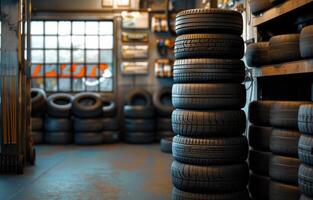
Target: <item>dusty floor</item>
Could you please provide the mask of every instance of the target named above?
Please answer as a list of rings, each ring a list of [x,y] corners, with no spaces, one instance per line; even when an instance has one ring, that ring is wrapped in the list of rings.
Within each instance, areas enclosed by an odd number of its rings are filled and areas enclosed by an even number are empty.
[[[170,170],[172,159],[170,154],[164,154],[159,151],[159,145],[137,145],[118,144],[114,145],[108,145],[87,147],[73,146],[37,146],[37,164],[33,167],[27,168],[23,176],[0,176],[0,200],[12,199],[19,200],[74,199],[98,199],[113,200],[117,199],[124,200],[162,200],[170,199],[172,187],[171,181]]]

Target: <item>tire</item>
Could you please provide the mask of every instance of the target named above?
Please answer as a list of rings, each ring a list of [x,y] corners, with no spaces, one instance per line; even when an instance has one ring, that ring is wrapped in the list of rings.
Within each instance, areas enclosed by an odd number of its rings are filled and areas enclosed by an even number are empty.
[[[157,131],[160,132],[164,131],[171,132],[172,130],[172,122],[171,118],[158,118],[157,121]]]
[[[299,191],[297,186],[289,185],[273,181],[271,181],[270,184],[269,188],[270,188],[269,192],[270,200],[295,200],[299,199],[300,195]]]
[[[255,125],[265,126],[269,126],[270,124],[270,115],[272,108],[274,105],[275,101],[254,101],[249,104],[249,106],[248,117],[250,122]]]
[[[118,119],[116,118],[103,118],[102,120],[103,130],[106,131],[113,131],[113,132],[118,130],[119,125],[118,124]]]
[[[102,131],[103,139],[103,143],[106,144],[110,144],[119,142],[120,137],[119,136],[119,132],[115,131],[104,131],[103,133]]]
[[[74,130],[76,133],[87,132],[99,132],[103,131],[103,120],[98,118],[92,119],[85,119],[75,118],[73,124]]]
[[[37,131],[33,131],[31,132],[33,144],[37,145],[38,144],[42,144],[44,139],[43,136],[43,132]]]
[[[158,115],[164,117],[170,117],[173,110],[172,99],[172,93],[171,88],[163,88],[161,89],[156,91],[153,96],[153,103],[155,108]]]
[[[71,112],[72,106],[73,96],[68,94],[62,93],[56,93],[58,94],[53,94],[48,97],[47,100],[47,112],[49,116],[57,118],[68,118],[71,116]]]
[[[47,117],[45,121],[45,131],[48,132],[70,132],[72,129],[72,123],[70,119],[54,118]]]
[[[225,194],[211,194],[197,193],[185,192],[178,189],[174,187],[173,189],[172,196],[172,200],[249,200],[249,195],[247,190],[240,191],[240,192]]]
[[[175,109],[172,115],[172,125],[174,134],[189,137],[212,137],[235,136],[239,136],[243,134],[246,128],[246,118],[245,114],[242,110],[232,111],[196,111]]]
[[[171,170],[172,174],[172,180],[173,184],[177,189],[188,192],[203,193],[230,193],[237,192],[245,190],[249,177],[248,167],[246,163],[236,165],[214,166],[200,166],[183,164],[176,161],[173,161]]]
[[[156,134],[156,140],[159,141],[164,138],[171,138],[175,136],[173,132],[171,131],[158,131]]]
[[[239,36],[227,34],[189,34],[187,35],[183,35],[176,38],[174,51],[175,51],[175,59],[192,58],[215,58],[238,59],[242,59],[244,52],[244,44],[243,39]]]
[[[255,175],[257,174],[251,174],[248,188],[251,195],[254,200],[268,200],[269,198],[269,190],[270,178],[265,176]]]
[[[43,119],[41,118],[31,118],[32,131],[42,131],[44,127],[43,123]]]
[[[79,118],[96,118],[101,116],[102,114],[102,101],[100,95],[99,95],[95,93],[80,93],[76,95],[75,94],[74,99],[72,105],[72,111],[75,116]]]
[[[301,15],[297,16],[296,23],[295,21],[295,26],[298,27],[298,30],[300,33],[303,28],[304,30],[304,27],[309,26],[313,24],[313,14],[310,12],[303,12],[305,13],[301,13]],[[301,32],[300,34],[300,48],[301,46]]]
[[[168,153],[172,153],[172,138],[163,138],[162,140],[161,138],[160,144],[160,148],[161,152]]]
[[[308,165],[302,164],[300,166],[298,175],[299,179],[298,178],[299,189],[301,192],[303,194],[309,197],[313,197],[313,167]]]
[[[271,126],[279,128],[294,129],[298,129],[298,113],[299,107],[303,104],[308,103],[306,102],[301,102],[283,101],[279,101],[275,102],[271,110],[270,118],[270,122]]]
[[[313,198],[308,197],[304,195],[301,195],[300,200],[313,200]]]
[[[193,109],[197,110],[199,109],[203,110],[212,109],[239,109],[244,107],[246,102],[246,90],[244,85],[240,84],[174,84],[172,90],[172,99],[174,108],[187,109]]]
[[[198,59],[186,59],[176,60],[174,64],[173,74],[175,83],[242,83],[245,79],[245,67],[244,63],[240,60],[222,59],[210,59],[200,58]]]
[[[279,129],[273,129],[272,134],[270,138],[270,149],[272,153],[279,155],[294,157],[298,157],[298,144],[301,133],[297,131],[293,130]]]
[[[80,145],[93,145],[102,144],[103,142],[103,134],[100,132],[85,132],[83,133],[75,133],[75,144]]]
[[[190,10],[183,11],[177,14],[176,19],[176,23],[175,27],[177,35],[180,35],[194,33],[226,33],[238,35],[240,36],[242,34],[243,26],[243,20],[241,14],[237,12],[228,10],[216,9],[192,9]]]
[[[47,144],[53,144],[57,145],[66,144],[71,144],[73,140],[73,136],[71,132],[45,132],[45,139],[44,139]]]
[[[37,88],[32,88],[31,91],[31,105],[32,109],[31,114],[33,117],[40,117],[45,113],[46,107],[46,95],[44,91],[44,90]]]
[[[155,142],[155,136],[154,132],[126,132],[124,136],[125,142],[132,144],[149,144]]]
[[[251,149],[249,153],[248,161],[249,163],[250,170],[255,174],[263,176],[269,176],[269,163],[272,155],[271,152],[266,152],[258,151]]]
[[[269,42],[257,42],[259,43],[255,43],[248,45],[245,56],[247,64],[250,67],[260,67],[267,64],[270,64],[269,55]],[[254,0],[251,2],[255,1],[257,2],[260,1],[269,1],[267,0]]]
[[[125,128],[127,131],[134,132],[153,132],[155,129],[155,123],[153,119],[125,119]]]
[[[150,93],[144,89],[140,88],[138,88],[131,90],[127,95],[125,100],[126,105],[137,105],[152,106],[152,99]]]
[[[102,117],[107,117],[105,118],[111,117],[115,117],[115,116],[117,112],[117,108],[116,103],[112,101],[105,100],[103,101],[102,112]]]
[[[135,106],[131,105],[125,105],[124,108],[124,116],[127,118],[131,118],[138,119],[136,118],[147,119],[154,118],[154,108],[152,106],[148,106],[136,105]]]
[[[261,151],[270,151],[269,140],[270,142],[270,137],[272,133],[272,127],[266,127],[251,125],[249,128],[248,134],[249,144],[253,149]]]
[[[313,25],[309,26],[307,26],[302,29],[300,36],[300,47],[301,57],[304,58],[312,58],[313,56]]]
[[[311,136],[302,135],[299,140],[298,148],[298,152],[300,161],[306,164],[311,165],[313,166],[313,137]]]
[[[201,139],[191,138],[180,136],[175,136],[173,139],[173,158],[179,162],[182,163],[194,165],[215,165],[238,164],[242,163],[247,160],[248,152],[248,143],[246,137],[242,136],[237,137],[221,138],[215,138]]]
[[[310,135],[313,135],[313,106],[312,104],[310,105],[301,105],[299,109],[298,118],[298,127],[300,132]]]
[[[258,15],[262,13],[262,12],[267,10],[271,8],[272,7],[273,7],[270,1],[271,0],[251,0],[250,3],[250,9],[252,14],[254,15]]]
[[[298,184],[298,172],[300,164],[300,163],[299,159],[295,158],[279,156],[275,155],[271,157],[269,169],[269,174],[272,180],[278,181],[279,182],[297,186]]]
[[[269,55],[271,62],[276,63],[286,62],[289,61],[298,60],[301,58],[300,54],[300,50],[299,41],[300,35],[298,34],[288,34],[284,35],[280,35],[272,37],[269,42]]]

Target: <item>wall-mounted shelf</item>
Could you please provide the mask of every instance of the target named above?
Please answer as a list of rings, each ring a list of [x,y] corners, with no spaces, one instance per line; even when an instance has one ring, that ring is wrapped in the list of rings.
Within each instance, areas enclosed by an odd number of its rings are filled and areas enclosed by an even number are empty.
[[[306,73],[313,73],[313,59],[310,59],[306,60],[294,61],[285,63],[270,65],[264,66],[260,68],[257,68],[253,69],[253,76],[256,77],[265,77],[283,75],[303,74]]]
[[[260,15],[258,16],[254,16],[252,22],[253,26],[257,26],[261,25],[266,22],[270,21],[276,18],[286,14],[297,9],[307,5],[313,3],[313,0],[288,0],[283,3],[272,8],[266,11]]]

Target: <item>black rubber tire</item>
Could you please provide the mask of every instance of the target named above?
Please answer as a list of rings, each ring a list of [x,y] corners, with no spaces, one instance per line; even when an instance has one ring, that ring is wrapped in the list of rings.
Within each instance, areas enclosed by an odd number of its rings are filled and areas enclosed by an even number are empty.
[[[138,88],[131,90],[127,95],[125,99],[125,104],[128,105],[137,105],[152,106],[152,99],[151,94],[146,90],[141,88]],[[139,103],[138,101],[139,99]],[[143,102],[140,102],[141,101]]]
[[[251,125],[249,128],[248,134],[249,144],[253,149],[261,151],[270,151],[269,140],[270,142],[270,137],[272,133],[272,127],[267,127]]]
[[[269,170],[269,174],[272,180],[278,181],[279,182],[288,184],[293,185],[298,185],[298,171],[300,164],[300,162],[298,158],[286,157],[273,155],[270,160]]]
[[[93,118],[86,119],[74,118],[73,122],[73,126],[74,130],[76,133],[87,132],[99,132],[103,131],[103,123],[102,119],[98,118],[92,119]]]
[[[309,105],[301,105],[299,109],[298,118],[298,125],[299,131],[306,134],[311,135],[313,136],[313,105],[311,104]]]
[[[273,106],[271,110],[270,119],[270,125],[274,127],[280,128],[293,129],[298,129],[298,115],[299,107],[303,104],[308,103],[306,102],[301,102],[293,101],[295,102],[289,101],[276,101]]]
[[[46,95],[44,91],[44,90],[37,88],[32,88],[31,91],[31,109],[32,107],[31,115],[34,117],[40,117],[45,113],[46,107]]]
[[[170,117],[172,113],[173,109],[172,100],[172,89],[169,87],[164,87],[166,88],[162,88],[156,91],[153,96],[153,103],[155,108],[158,115],[164,117]],[[168,101],[163,101],[163,99],[167,100]]]
[[[302,164],[301,164],[299,168],[298,178],[299,189],[301,192],[303,194],[309,197],[313,197],[313,167],[308,165]]]
[[[71,116],[71,112],[72,106],[73,96],[69,94],[63,93],[58,93],[50,95],[47,99],[47,112],[49,116],[57,118],[68,118]]]
[[[177,14],[176,19],[175,28],[177,35],[180,35],[194,33],[226,33],[238,35],[242,35],[243,26],[243,22],[242,15],[238,12],[230,10],[216,9],[191,9],[189,10],[183,11]]]
[[[138,119],[136,118],[147,119],[154,118],[154,108],[151,106],[133,105],[125,105],[124,108],[124,116],[127,118],[131,118]]]
[[[270,124],[270,116],[271,110],[274,105],[275,101],[254,101],[249,104],[249,106],[248,117],[250,122],[255,125],[265,126],[269,126]]]
[[[313,200],[313,197],[311,198],[304,195],[301,195],[300,199],[298,200]]]
[[[251,0],[250,3],[250,9],[252,14],[255,15],[261,14],[262,12],[267,10],[271,8],[272,7],[273,7],[270,1],[271,0]]]
[[[243,110],[229,111],[198,111],[175,109],[172,115],[172,125],[174,134],[189,137],[212,137],[235,136],[239,136],[243,134],[246,128],[246,116]]]
[[[300,161],[306,164],[311,165],[313,166],[313,138],[312,136],[302,135],[299,140],[298,149],[298,153]]]
[[[72,130],[72,123],[70,119],[60,118],[53,118],[47,117],[45,120],[45,131],[48,132],[68,132]]]
[[[269,198],[269,189],[270,179],[269,177],[257,175],[252,173],[250,176],[249,186],[248,184],[249,191],[253,199],[254,200],[268,200]]]
[[[157,126],[157,131],[161,131],[159,132],[166,131],[172,131],[172,122],[171,118],[158,118],[157,121],[156,128]]]
[[[270,63],[269,56],[269,42],[257,42],[259,43],[254,43],[247,46],[247,49],[245,54],[246,62],[249,67],[260,67],[262,66]],[[269,1],[267,0],[252,0],[255,1]]]
[[[120,139],[119,132],[117,131],[104,131],[103,133],[102,131],[103,139],[103,143],[105,144],[109,144],[118,143]]]
[[[87,93],[80,93],[74,96],[74,99],[72,103],[72,111],[75,116],[79,118],[96,118],[101,116],[102,114],[102,101],[100,95],[95,93],[91,93],[85,92]]]
[[[111,117],[115,117],[117,112],[117,106],[115,102],[113,101],[105,100],[103,101],[102,110],[102,117],[107,117],[105,118]]]
[[[47,144],[53,144],[57,145],[66,144],[71,144],[73,141],[73,136],[71,132],[45,132],[45,134],[44,139]]]
[[[247,190],[240,191],[240,192],[224,194],[214,194],[196,193],[186,192],[178,189],[174,187],[172,193],[172,200],[249,200],[249,194]]]
[[[155,121],[152,119],[125,119],[125,129],[130,132],[153,132],[155,129]]]
[[[103,143],[103,134],[100,132],[86,132],[82,133],[75,133],[75,144],[80,145],[99,145]]]
[[[200,58],[198,59],[186,59],[176,60],[174,64],[173,74],[175,83],[242,83],[245,79],[245,66],[242,60],[220,59],[210,59]]]
[[[266,152],[258,151],[251,149],[249,153],[248,161],[250,170],[255,174],[265,176],[269,176],[269,163],[272,155],[271,152]]]
[[[102,119],[103,129],[105,131],[117,131],[119,126],[118,125],[118,119],[116,118],[104,118]]]
[[[32,131],[31,135],[32,137],[33,144],[37,145],[38,144],[42,144],[44,140],[43,136],[43,132],[37,131]]]
[[[300,196],[300,194],[297,186],[289,185],[273,181],[271,181],[269,187],[270,188],[269,192],[270,200],[298,200]]]
[[[302,29],[300,36],[300,47],[301,57],[304,58],[312,58],[313,56],[313,25],[309,26],[307,26]]]
[[[244,136],[234,137],[199,139],[180,136],[175,136],[173,139],[173,155],[174,159],[182,163],[194,165],[215,165],[238,164],[242,163],[247,160],[248,154],[248,145],[247,138]]]
[[[159,141],[163,138],[169,138],[167,137],[171,138],[175,136],[173,132],[171,131],[158,131],[156,134],[156,140]]]
[[[244,84],[174,84],[172,90],[172,99],[174,108],[187,109],[193,109],[197,110],[199,109],[203,110],[214,109],[239,109],[244,107],[246,103],[246,90]]]
[[[271,152],[278,155],[294,157],[298,157],[298,144],[301,133],[295,130],[279,129],[273,129],[272,134],[270,138],[270,148]]]
[[[172,145],[173,139],[171,138],[163,138],[162,140],[161,138],[160,145],[160,150],[165,153],[172,153]]]
[[[32,131],[42,131],[44,127],[43,120],[43,118],[31,118]]]
[[[155,141],[155,133],[153,132],[126,132],[124,135],[124,139],[126,143],[135,144],[147,144],[154,143]]]
[[[173,184],[176,188],[186,192],[205,193],[228,193],[237,192],[245,190],[248,182],[249,176],[249,172],[248,167],[246,163],[236,165],[214,166],[200,166],[184,164],[180,163],[176,161],[173,161],[171,170],[172,176],[172,180]]]
[[[276,63],[286,62],[289,61],[298,60],[301,58],[300,53],[300,48],[299,41],[300,35],[298,34],[288,34],[284,35],[280,35],[272,37],[269,42],[269,55],[271,62]]]
[[[242,59],[244,52],[244,44],[243,39],[239,36],[227,34],[189,34],[176,37],[174,52],[175,51],[175,59],[192,58],[215,58],[238,59]]]

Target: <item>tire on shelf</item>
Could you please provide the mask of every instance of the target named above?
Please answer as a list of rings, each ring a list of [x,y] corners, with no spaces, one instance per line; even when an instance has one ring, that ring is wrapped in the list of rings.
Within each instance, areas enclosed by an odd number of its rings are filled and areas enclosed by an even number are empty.
[[[266,152],[258,151],[251,149],[249,154],[248,161],[250,169],[253,173],[264,176],[269,176],[269,165],[270,159],[272,155],[271,152]]]
[[[172,153],[172,143],[173,139],[171,138],[162,138],[160,142],[160,150],[165,153]]]
[[[164,87],[166,88],[162,88],[156,91],[153,96],[153,103],[157,113],[159,114],[157,115],[164,117],[170,117],[173,110],[172,99],[172,92],[170,87]]]
[[[113,101],[105,100],[103,101],[102,110],[102,117],[106,117],[106,118],[110,117],[114,117],[116,115],[117,111],[117,106],[115,102]]]
[[[91,119],[93,118],[86,119],[74,118],[73,122],[73,126],[74,130],[76,133],[85,132],[101,132],[103,129],[103,123],[102,119],[98,118]]]
[[[251,0],[250,3],[250,9],[252,14],[254,15],[258,15],[267,10],[271,8],[272,6],[273,8],[272,2],[271,4],[270,0]]]
[[[310,104],[306,105],[301,105],[299,109],[298,118],[298,125],[299,131],[306,134],[311,135],[313,136],[313,104]]]
[[[313,25],[311,25],[303,28],[300,35],[300,47],[301,57],[304,58],[312,58],[313,56]]]
[[[102,114],[102,102],[101,98],[99,94],[95,93],[83,92],[85,93],[80,93],[74,96],[74,99],[72,103],[72,111],[75,116],[79,118],[96,118],[101,116]]]
[[[70,119],[62,118],[55,118],[47,117],[45,120],[45,131],[48,132],[68,132],[72,130],[72,124]]]
[[[298,174],[299,180],[298,178],[299,189],[301,193],[309,197],[313,197],[313,167],[308,165],[302,164],[301,164],[299,168],[299,172]]]
[[[103,143],[106,144],[110,144],[119,142],[120,136],[119,137],[119,132],[117,131],[104,131],[102,132],[103,138]]]
[[[131,90],[127,95],[125,99],[125,104],[128,105],[139,105],[152,106],[152,101],[151,94],[146,90],[141,88],[138,88]]]
[[[265,126],[269,126],[270,124],[270,116],[272,108],[274,105],[275,101],[254,101],[249,104],[248,117],[250,122],[255,125]]]
[[[45,113],[46,109],[46,92],[45,94],[44,90],[37,88],[32,88],[31,91],[31,104],[32,108],[31,115],[34,117],[40,117]]]
[[[82,133],[75,133],[75,144],[82,145],[93,145],[102,144],[103,142],[103,136],[102,132],[84,132]]]
[[[104,131],[117,131],[119,126],[119,124],[117,123],[119,123],[117,118],[102,118],[104,119],[100,119],[102,120],[103,128]]]
[[[127,118],[132,118],[137,119],[135,118],[147,119],[154,118],[154,108],[152,106],[134,105],[124,105],[124,116]]]
[[[269,198],[269,191],[270,177],[258,175],[252,173],[250,176],[249,185],[248,184],[249,191],[251,195],[254,200],[268,200]]]
[[[270,190],[269,194],[270,200],[295,200],[300,198],[300,194],[298,190],[298,186],[295,186],[277,182],[273,181],[270,181],[270,187],[269,185]]]
[[[299,156],[300,161],[306,164],[311,165],[313,166],[313,138],[312,136],[302,135],[299,140],[298,148]]]
[[[71,116],[71,112],[72,106],[73,96],[69,94],[63,93],[56,93],[58,94],[53,94],[48,97],[47,100],[47,112],[49,116],[57,118],[68,118]]]
[[[42,131],[44,127],[43,120],[43,118],[31,118],[32,131]]]
[[[161,131],[172,131],[172,122],[171,118],[157,118],[157,122],[156,127],[158,132]]]
[[[251,125],[249,128],[248,134],[249,144],[253,149],[263,151],[270,151],[270,137],[272,133],[272,127],[268,127]]]
[[[125,119],[125,128],[127,131],[134,132],[153,132],[155,129],[155,121],[152,119]]]
[[[257,42],[259,43],[254,43],[247,46],[247,49],[245,55],[246,61],[248,66],[251,67],[260,67],[267,64],[270,64],[269,55],[269,42]],[[260,1],[258,0],[253,0],[256,1]],[[265,0],[261,0],[263,1]]]

